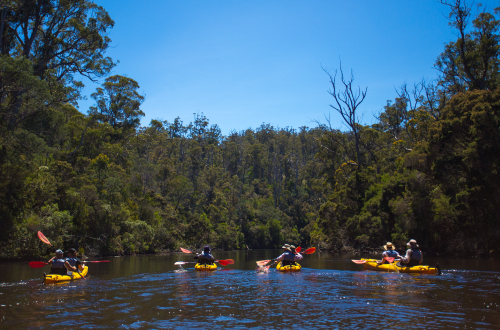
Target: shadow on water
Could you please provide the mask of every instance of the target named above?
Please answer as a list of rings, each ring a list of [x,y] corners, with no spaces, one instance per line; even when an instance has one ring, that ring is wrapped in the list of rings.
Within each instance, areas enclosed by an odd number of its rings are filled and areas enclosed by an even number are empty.
[[[374,255],[343,255],[322,252],[304,256],[302,272],[293,273],[279,273],[273,267],[266,273],[256,273],[256,261],[275,258],[282,251],[276,250],[251,250],[253,251],[213,252],[217,259],[234,259],[235,263],[212,272],[199,272],[194,270],[194,264],[185,264],[182,268],[173,264],[177,261],[193,261],[193,255],[179,253],[164,255],[112,258],[111,263],[91,264],[88,279],[54,285],[41,285],[41,275],[45,269],[32,269],[25,263],[2,264],[3,271],[0,275],[0,328],[42,329],[50,326],[60,328],[158,329],[201,328],[361,328],[500,328],[500,263],[495,260],[437,258],[427,258],[425,262],[431,265],[439,262],[443,271],[442,276],[377,272],[363,270],[363,266],[354,264],[351,260]]]

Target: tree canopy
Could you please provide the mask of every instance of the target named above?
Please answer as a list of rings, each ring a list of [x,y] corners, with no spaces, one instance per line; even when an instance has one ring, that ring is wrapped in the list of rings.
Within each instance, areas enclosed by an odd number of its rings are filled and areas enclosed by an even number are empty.
[[[19,258],[45,255],[51,251],[36,238],[36,231],[41,230],[56,246],[81,248],[88,254],[127,254],[172,251],[181,246],[199,247],[208,244],[220,249],[277,248],[286,242],[339,251],[376,249],[389,240],[402,247],[409,238],[416,238],[424,249],[437,253],[470,254],[496,254],[500,237],[499,207],[496,201],[500,196],[500,112],[498,8],[492,12],[480,11],[476,15],[464,1],[443,2],[450,11],[450,25],[457,30],[458,39],[447,44],[435,63],[440,75],[437,81],[420,81],[411,86],[403,83],[394,100],[388,100],[374,124],[364,125],[355,112],[368,92],[368,88],[356,88],[353,76],[329,74],[333,109],[341,114],[348,130],[336,130],[330,122],[318,123],[317,127],[280,128],[264,123],[258,128],[222,135],[220,128],[201,113],[196,114],[191,122],[154,120],[146,126],[141,126],[143,96],[138,82],[129,77],[109,74],[115,63],[105,55],[110,42],[107,34],[114,23],[104,9],[87,0],[1,1],[0,13],[0,258]],[[82,77],[106,79],[92,95],[95,104],[84,113],[76,109]]]

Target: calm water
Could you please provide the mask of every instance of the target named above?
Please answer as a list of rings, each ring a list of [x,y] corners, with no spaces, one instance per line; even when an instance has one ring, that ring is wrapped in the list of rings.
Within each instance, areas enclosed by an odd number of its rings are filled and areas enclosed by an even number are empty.
[[[358,259],[363,256],[336,255],[322,252],[304,256],[302,271],[297,273],[279,273],[273,268],[269,273],[257,274],[254,261],[276,257],[280,250],[254,250],[256,251],[214,252],[216,259],[235,259],[235,264],[220,268],[214,272],[196,272],[191,264],[184,265],[184,271],[173,263],[177,261],[192,261],[192,255],[177,253],[171,255],[110,258],[110,263],[91,264],[88,279],[54,285],[42,285],[41,276],[48,268],[31,269],[27,263],[2,263],[0,275],[0,329],[39,329],[53,327],[58,329],[95,328],[121,329],[244,328],[276,329],[283,328],[332,328],[347,329],[370,328],[415,328],[500,329],[500,264],[498,260],[426,258],[426,263],[433,265],[438,261],[443,271],[441,276],[373,272],[351,262],[352,258]]]

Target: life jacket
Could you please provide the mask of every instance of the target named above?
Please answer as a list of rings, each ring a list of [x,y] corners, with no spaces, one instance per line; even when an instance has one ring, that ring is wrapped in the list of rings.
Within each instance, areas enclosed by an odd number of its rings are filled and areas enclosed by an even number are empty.
[[[67,260],[63,258],[61,259],[54,259],[51,266],[51,274],[66,275],[67,275],[67,270],[65,266],[65,261]]]
[[[398,256],[398,252],[394,250],[390,249],[386,251],[382,254],[388,257],[396,258]]]
[[[290,265],[295,265],[295,255],[294,253],[290,251],[286,251],[284,257],[283,261],[282,259],[282,264],[283,266]]]
[[[81,263],[79,259],[78,258],[70,257],[65,259],[67,260],[65,261],[69,261],[68,262],[71,266],[76,267],[76,265]]]
[[[208,252],[203,252],[202,254],[198,255],[198,263],[201,264],[213,264],[214,262],[214,257]]]
[[[412,248],[411,251],[410,260],[403,266],[410,267],[420,265],[422,258],[422,254],[421,250],[417,248]]]
[[[420,249],[416,248],[415,249],[411,249],[412,253],[411,254],[411,258],[412,260],[416,260],[420,263],[422,259],[422,253]]]

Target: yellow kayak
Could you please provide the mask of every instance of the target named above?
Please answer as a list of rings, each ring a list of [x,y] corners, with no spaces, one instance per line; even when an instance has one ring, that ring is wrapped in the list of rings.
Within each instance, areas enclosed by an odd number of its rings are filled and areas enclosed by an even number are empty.
[[[301,265],[297,263],[294,265],[288,265],[284,266],[283,267],[282,262],[279,262],[276,267],[277,270],[283,272],[293,272],[300,271],[301,269]]]
[[[77,280],[81,279],[87,275],[88,271],[88,267],[84,265],[84,269],[80,273],[76,272],[72,272],[72,275],[65,275],[49,274],[45,274],[44,277],[44,283],[48,284],[51,283],[55,283],[59,282]]]
[[[217,265],[215,263],[211,264],[202,264],[196,263],[195,268],[196,270],[201,271],[212,271],[217,269]]]
[[[432,267],[425,265],[419,265],[411,267],[400,267],[395,263],[386,263],[379,265],[376,262],[380,260],[372,259],[364,259],[360,259],[366,261],[364,264],[365,269],[373,270],[378,271],[394,272],[398,271],[402,273],[414,273],[435,274],[439,274],[440,272],[439,267]]]

